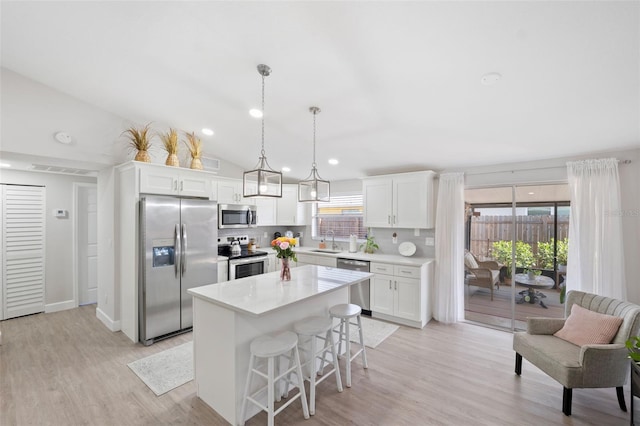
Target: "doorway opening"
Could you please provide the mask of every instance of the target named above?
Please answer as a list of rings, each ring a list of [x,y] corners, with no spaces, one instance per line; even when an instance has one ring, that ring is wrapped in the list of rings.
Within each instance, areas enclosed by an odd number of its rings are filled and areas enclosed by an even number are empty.
[[[97,191],[96,184],[74,183],[74,262],[75,298],[78,306],[97,303],[97,276],[98,257],[97,246]]]
[[[515,330],[526,329],[526,317],[564,317],[564,284],[567,256],[569,216],[569,198],[568,185],[509,186],[497,188],[469,189],[465,191],[466,211],[465,304],[465,319],[501,328]]]

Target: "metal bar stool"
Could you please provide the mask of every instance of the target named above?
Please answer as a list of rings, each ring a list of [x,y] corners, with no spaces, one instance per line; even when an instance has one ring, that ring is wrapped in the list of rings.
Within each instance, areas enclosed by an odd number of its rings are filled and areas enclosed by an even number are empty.
[[[274,417],[300,396],[305,420],[309,418],[309,413],[299,355],[297,346],[299,337],[289,330],[273,336],[263,336],[255,338],[250,345],[251,354],[241,409],[240,426],[245,425],[247,402],[251,402],[268,413],[268,426],[274,426]],[[289,384],[294,384],[290,379],[290,373],[296,372],[299,393],[274,411],[274,401],[277,397],[280,401],[281,392],[276,390],[281,380],[285,382],[285,386],[289,387]],[[253,373],[268,380],[267,385],[250,394]],[[275,376],[275,362],[280,360],[280,356],[289,359],[289,369]],[[264,364],[256,365],[256,358],[262,358],[267,360],[267,373],[263,372]],[[267,393],[267,406],[257,399],[259,394],[263,394],[266,389]]]
[[[335,374],[338,392],[342,392],[343,388],[341,379],[335,342],[332,330],[333,320],[328,317],[310,317],[295,323],[293,327],[298,336],[300,346],[303,346],[308,340],[309,346],[308,352],[303,349],[303,352],[308,354],[303,365],[308,366],[308,376],[303,377],[310,382],[309,410],[311,415],[315,415],[315,407],[316,385],[320,383],[333,373]],[[319,379],[316,376],[324,374],[323,369],[318,370],[317,359],[321,359],[323,368],[328,351],[332,354],[332,369]],[[317,339],[325,341],[322,347],[318,349],[317,344]]]
[[[351,361],[362,353],[362,360],[363,368],[367,369],[368,367],[366,355],[366,351],[363,338],[363,332],[361,318],[361,314],[362,310],[360,306],[353,304],[339,304],[330,308],[329,311],[331,318],[337,318],[341,322],[332,329],[339,334],[338,354],[342,354],[342,342],[345,341],[347,358],[346,367],[346,386],[351,388]],[[360,348],[351,356],[350,328],[350,324],[358,328]],[[355,323],[351,322],[354,317],[357,321]],[[322,370],[323,365],[320,366]]]

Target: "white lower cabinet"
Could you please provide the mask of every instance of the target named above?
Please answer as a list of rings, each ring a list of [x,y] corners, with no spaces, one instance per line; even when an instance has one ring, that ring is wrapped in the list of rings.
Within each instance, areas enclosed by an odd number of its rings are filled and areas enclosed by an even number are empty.
[[[275,253],[269,253],[267,257],[267,263],[265,269],[265,273],[272,272],[276,271],[276,263],[277,265],[276,258],[277,260],[276,255]]]
[[[228,281],[228,260],[224,260],[224,261],[219,260],[217,264],[218,266],[217,276],[218,282],[223,282]]]
[[[431,313],[429,291],[431,278],[433,270],[432,262],[428,262],[420,266],[410,266],[371,262],[369,271],[375,274],[371,281],[371,304],[372,316],[398,322],[406,325],[422,327],[431,319]]]

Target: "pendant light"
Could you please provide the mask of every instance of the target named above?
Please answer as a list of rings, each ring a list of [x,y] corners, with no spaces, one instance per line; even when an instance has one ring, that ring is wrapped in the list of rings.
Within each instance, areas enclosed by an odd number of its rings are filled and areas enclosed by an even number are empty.
[[[265,153],[264,144],[264,99],[265,77],[270,76],[271,70],[267,65],[261,64],[256,67],[262,78],[262,139],[262,148],[259,160],[254,170],[244,172],[243,177],[243,196],[247,198],[250,197],[273,197],[282,198],[282,173],[274,170],[268,164]]]
[[[330,182],[321,178],[318,173],[316,167],[316,116],[321,110],[317,107],[310,107],[309,110],[313,115],[313,161],[310,175],[304,180],[298,183],[298,200],[301,202],[330,202]]]

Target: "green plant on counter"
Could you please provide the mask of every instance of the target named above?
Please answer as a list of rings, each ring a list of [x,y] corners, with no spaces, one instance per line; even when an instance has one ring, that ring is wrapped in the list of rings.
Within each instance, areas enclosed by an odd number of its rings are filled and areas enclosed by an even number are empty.
[[[371,236],[367,234],[365,243],[364,243],[360,245],[360,249],[364,248],[364,252],[370,254],[375,252],[375,250],[380,249],[378,245],[375,241],[375,237]]]

